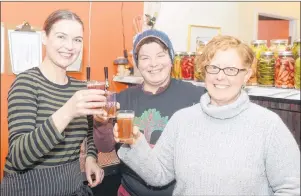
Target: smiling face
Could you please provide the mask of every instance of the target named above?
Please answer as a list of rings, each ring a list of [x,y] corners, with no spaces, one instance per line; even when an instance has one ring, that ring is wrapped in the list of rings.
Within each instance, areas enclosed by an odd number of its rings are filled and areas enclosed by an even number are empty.
[[[73,63],[75,62],[79,55],[83,46],[83,29],[82,24],[75,20],[68,20],[63,19],[58,21],[54,23],[49,32],[48,35],[44,31],[43,40],[44,44],[46,48],[46,54],[49,59],[56,65],[64,69],[65,69]]]
[[[239,55],[236,50],[232,48],[225,51],[221,50],[217,51],[215,55],[211,61],[210,64],[218,67],[222,69],[228,67],[230,67],[226,73],[236,73],[235,68],[240,69],[245,69],[244,71],[239,71],[237,75],[230,75],[232,76],[226,75],[221,69],[218,74],[213,74],[206,72],[205,83],[208,91],[211,97],[211,101],[217,104],[228,104],[232,102],[236,99],[240,92],[241,88],[248,80],[250,76],[251,70],[246,70],[244,66],[243,67],[242,61]]]
[[[157,87],[159,87],[163,85],[169,81],[172,64],[170,56],[167,49],[162,47],[162,44],[158,44],[157,42],[151,42],[143,45],[141,47],[138,53],[138,68],[142,75],[146,84]]]
[[[239,40],[233,37],[229,36],[217,36],[210,41],[203,50],[203,54],[196,60],[197,69],[200,69],[203,74],[204,72],[205,80],[205,85],[207,89],[211,99],[211,104],[218,105],[226,105],[231,103],[236,100],[240,93],[243,85],[245,85],[248,80],[252,74],[251,66],[254,58],[254,55],[250,47]],[[218,70],[223,69],[225,70]]]

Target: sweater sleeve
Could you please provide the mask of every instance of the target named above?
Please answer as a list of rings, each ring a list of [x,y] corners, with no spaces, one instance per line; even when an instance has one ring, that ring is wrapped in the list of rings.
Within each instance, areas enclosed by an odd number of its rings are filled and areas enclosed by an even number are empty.
[[[102,152],[104,153],[113,151],[115,147],[116,142],[115,142],[113,134],[113,124],[111,123],[103,124],[99,122],[95,121],[94,122],[94,130],[93,128],[94,139],[95,145],[98,151],[98,152]]]
[[[11,161],[14,168],[18,170],[23,170],[31,166],[42,157],[49,152],[64,139],[64,135],[58,132],[58,131],[54,124],[51,116],[42,123],[41,126],[37,126],[36,122],[38,105],[37,104],[37,93],[34,80],[28,75],[24,74],[20,74],[11,86],[8,96],[8,117],[9,139],[9,152],[8,157]]]
[[[174,159],[175,145],[176,143],[178,130],[179,128],[177,123],[179,120],[175,114],[169,121],[166,126],[160,138],[152,150],[143,135],[135,144],[130,147],[127,145],[122,145],[118,152],[120,159],[132,169],[150,185],[153,186],[162,186],[166,185],[175,179]]]
[[[96,159],[97,159],[97,151],[96,147],[94,143],[93,132],[93,117],[92,115],[88,115],[87,117],[88,123],[87,141],[87,156],[90,156]]]
[[[268,180],[272,188],[275,195],[300,195],[300,151],[296,142],[294,138],[289,130],[280,118],[280,116],[274,122],[271,128],[270,133],[267,140],[266,147],[266,169]]]
[[[94,139],[95,145],[99,153],[100,152],[107,153],[107,152],[111,152],[114,150],[118,150],[120,146],[120,145],[115,142],[113,134],[113,130],[114,122],[110,118],[109,122],[104,124],[100,122],[94,121]],[[116,101],[120,104],[120,108],[121,110],[128,109],[132,109],[131,106],[130,102],[131,98],[129,97],[131,93],[128,89],[116,94]]]

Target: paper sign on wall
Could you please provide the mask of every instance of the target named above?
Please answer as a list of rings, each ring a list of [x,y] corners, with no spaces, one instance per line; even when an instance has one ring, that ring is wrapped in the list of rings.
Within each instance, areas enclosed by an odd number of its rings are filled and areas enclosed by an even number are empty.
[[[1,22],[1,73],[4,73],[4,60],[5,56],[4,45],[4,39],[5,29],[3,24]]]
[[[10,53],[10,57],[12,68],[12,70],[14,74],[18,74],[28,69],[39,66],[42,62],[42,36],[41,32],[27,32],[11,30],[8,30],[9,45]]]

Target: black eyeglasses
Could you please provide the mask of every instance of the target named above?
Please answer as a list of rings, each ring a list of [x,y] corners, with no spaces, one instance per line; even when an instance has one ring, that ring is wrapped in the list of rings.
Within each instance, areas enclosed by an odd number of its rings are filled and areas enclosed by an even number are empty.
[[[221,70],[223,71],[225,75],[231,76],[235,76],[241,71],[245,71],[248,69],[240,69],[233,67],[227,67],[223,68],[223,69],[218,67],[214,65],[206,65],[205,68],[206,72],[210,74],[218,74]]]

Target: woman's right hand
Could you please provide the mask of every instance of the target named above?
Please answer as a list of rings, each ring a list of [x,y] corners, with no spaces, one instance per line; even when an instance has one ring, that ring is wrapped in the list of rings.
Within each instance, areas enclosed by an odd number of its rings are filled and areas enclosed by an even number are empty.
[[[117,142],[115,143],[117,143],[121,142],[125,144],[134,145],[141,136],[142,135],[140,131],[138,126],[134,126],[132,130],[132,137],[130,139],[124,140],[120,140],[118,137],[118,125],[116,122],[115,125],[113,129],[114,140]]]
[[[105,91],[98,89],[83,89],[85,90],[80,90],[75,93],[66,103],[64,106],[69,109],[66,110],[69,111],[72,118],[88,115],[102,115],[104,114],[104,110],[100,108],[103,108],[105,106],[106,102]]]

